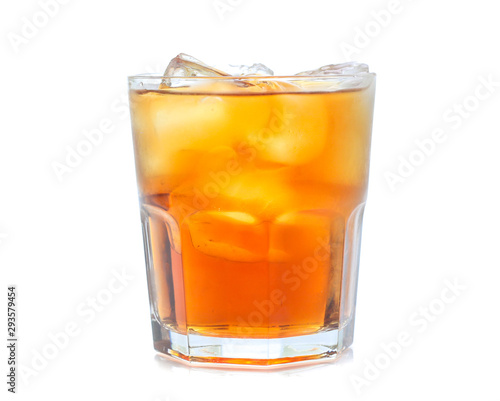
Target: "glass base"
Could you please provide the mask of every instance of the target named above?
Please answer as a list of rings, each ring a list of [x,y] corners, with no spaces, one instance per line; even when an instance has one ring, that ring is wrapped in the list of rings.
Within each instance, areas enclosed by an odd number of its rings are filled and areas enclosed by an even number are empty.
[[[194,332],[187,334],[179,334],[160,325],[153,317],[154,348],[159,352],[184,361],[195,363],[224,364],[239,365],[249,367],[268,367],[286,364],[294,364],[307,362],[322,361],[326,359],[336,360],[342,352],[351,345],[354,322],[350,322],[341,329],[332,329],[308,335],[267,339],[235,338],[205,336]]]

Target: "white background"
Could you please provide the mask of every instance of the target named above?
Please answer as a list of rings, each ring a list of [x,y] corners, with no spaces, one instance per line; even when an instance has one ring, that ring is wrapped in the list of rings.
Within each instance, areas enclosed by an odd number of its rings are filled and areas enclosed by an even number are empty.
[[[1,48],[0,191],[1,337],[6,339],[6,285],[18,285],[18,362],[31,371],[18,377],[17,400],[104,400],[279,399],[500,400],[498,388],[500,278],[499,235],[500,68],[498,6],[497,1],[403,0],[382,27],[375,14],[388,9],[390,1],[192,0],[67,1],[45,18],[39,0],[2,2],[0,17],[2,35]],[[351,351],[337,363],[266,373],[190,368],[156,359],[152,344],[130,128],[125,101],[128,74],[162,71],[171,57],[183,51],[212,64],[264,62],[278,73],[289,74],[348,59],[346,44],[359,45],[352,58],[365,62],[378,74],[369,197],[365,215],[361,261],[355,341]],[[74,149],[85,138],[83,133],[110,119],[112,126],[102,142],[59,182],[52,166],[54,162],[64,163],[68,146]],[[88,299],[107,287],[115,273],[124,269],[132,278],[95,317],[80,314]],[[419,159],[415,140],[429,139],[436,128],[444,131],[444,139],[429,156]],[[386,173],[397,174],[402,160],[412,156],[421,163],[391,188]],[[412,341],[397,354],[386,358],[383,345],[396,341],[401,332],[407,332]],[[54,353],[51,338],[71,324],[78,333]],[[444,304],[439,300],[447,279],[464,287],[454,301]],[[431,305],[439,313],[416,325],[416,313]],[[34,19],[40,27],[22,40],[23,26]],[[483,100],[471,99],[483,79],[497,84],[479,91]],[[7,357],[2,339],[1,378],[6,383]],[[53,360],[36,362],[36,354],[51,349]],[[452,108],[465,103],[469,111],[458,119]],[[358,392],[352,382],[355,377],[366,380]],[[379,364],[378,373],[365,371],[371,363]],[[359,31],[369,29],[369,35],[361,44]],[[4,400],[7,385],[0,385]]]

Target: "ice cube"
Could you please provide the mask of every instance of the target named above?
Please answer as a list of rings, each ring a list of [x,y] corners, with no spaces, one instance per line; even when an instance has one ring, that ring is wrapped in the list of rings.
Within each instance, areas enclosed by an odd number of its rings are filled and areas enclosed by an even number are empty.
[[[248,76],[271,76],[275,73],[269,68],[263,64],[259,63],[256,63],[249,66],[245,65],[229,65],[233,68],[231,71],[233,75]]]
[[[313,96],[306,97],[292,96],[275,96],[273,100],[270,119],[267,126],[249,136],[249,142],[257,151],[257,160],[285,165],[300,165],[308,163],[320,155],[323,150],[328,133],[329,119],[328,121],[329,111],[324,98]]]
[[[225,125],[230,109],[226,102],[215,96],[206,98],[182,96],[178,97],[163,96],[156,92],[149,92],[144,94],[135,95],[130,99],[134,106],[134,114],[137,125],[134,129],[141,134],[136,136],[136,149],[141,165],[140,169],[143,181],[153,180],[158,183],[162,183],[162,188],[168,192],[188,179],[201,155],[213,148],[220,146],[231,146],[233,141],[237,141],[236,137],[225,136],[220,134]]]
[[[251,83],[246,80],[236,79],[228,81],[215,82],[211,81],[198,81],[200,82],[187,81],[186,78],[199,77],[212,77],[216,78],[221,77],[229,77],[239,75],[273,75],[272,71],[262,64],[254,64],[251,66],[235,66],[236,68],[233,75],[208,65],[197,59],[181,52],[179,55],[172,59],[164,73],[165,78],[161,82],[160,89],[175,88],[190,88],[197,86],[197,92],[216,92],[221,93],[238,91],[242,88],[252,87],[256,84]]]
[[[270,225],[270,240],[269,253],[271,261],[292,262],[299,264],[303,262],[305,258],[312,259],[316,259],[316,262],[328,264],[332,248],[335,248],[335,252],[341,252],[344,241],[344,218],[340,215],[330,211],[324,210],[306,210],[304,211],[292,212],[284,214],[276,218]]]
[[[369,68],[366,64],[355,62],[345,62],[347,63],[325,65],[317,69],[303,72],[295,74],[301,76],[319,76],[342,75],[357,75],[367,73],[369,72]]]
[[[300,76],[311,77],[304,80],[296,79],[293,82],[305,90],[326,91],[351,89],[365,87],[369,85],[371,81],[371,75],[369,71],[368,65],[355,62],[346,62],[348,63],[326,65],[315,70],[306,71],[296,74],[299,78]]]
[[[160,86],[160,89],[164,89],[168,87],[180,87],[187,86],[185,81],[181,78],[198,77],[220,77],[229,76],[229,74],[210,66],[191,56],[183,53],[181,53],[171,60],[164,73],[164,76],[170,78],[165,78]],[[172,77],[179,77],[179,79],[171,78]]]
[[[195,58],[181,52],[178,56],[171,60],[165,71],[164,76],[171,77],[195,77],[199,76],[212,77],[229,76],[229,74],[210,66]]]
[[[220,194],[214,201],[222,210],[229,210],[233,208],[244,210],[264,220],[268,220],[281,213],[292,201],[293,194],[291,188],[285,183],[289,177],[289,173],[286,169],[280,168],[275,170],[252,170],[242,171],[240,174],[233,176],[227,185],[222,187]]]
[[[218,210],[226,211],[237,210],[242,210],[263,221],[268,221],[283,213],[284,210],[289,210],[289,206],[294,199],[294,193],[287,183],[290,179],[286,169],[280,169],[265,171],[251,169],[243,169],[244,160],[231,164],[227,164],[231,169],[219,171],[209,172],[204,175],[200,174],[200,179],[194,182],[192,181],[180,186],[173,191],[171,197],[173,208],[183,204],[191,205],[191,209]]]
[[[235,211],[231,212],[201,211],[188,217],[184,222],[182,230],[187,234],[188,231],[194,249],[207,255],[228,260],[244,262],[254,262],[265,261],[267,257],[268,243],[268,236],[267,223],[261,222],[251,215],[247,213]]]

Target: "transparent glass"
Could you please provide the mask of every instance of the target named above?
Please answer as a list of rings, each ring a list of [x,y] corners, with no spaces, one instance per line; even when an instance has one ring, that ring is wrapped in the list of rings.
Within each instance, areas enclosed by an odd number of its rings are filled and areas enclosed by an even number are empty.
[[[359,75],[267,77],[180,78],[145,75],[129,77],[131,115],[155,350],[191,362],[223,363],[265,366],[335,357],[352,344],[353,336],[362,219],[366,196],[375,85],[375,74],[364,73]]]

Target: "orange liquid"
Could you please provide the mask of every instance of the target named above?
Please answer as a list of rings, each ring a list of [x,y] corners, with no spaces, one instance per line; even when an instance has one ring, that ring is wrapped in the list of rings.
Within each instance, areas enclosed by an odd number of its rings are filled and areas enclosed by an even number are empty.
[[[209,336],[263,338],[303,335],[338,326],[345,241],[346,223],[356,207],[364,203],[367,183],[372,111],[371,88],[349,91],[313,93],[280,93],[271,86],[263,92],[240,89],[240,93],[228,93],[221,84],[215,84],[204,93],[190,93],[186,90],[156,91],[134,91],[130,94],[139,189],[141,196],[154,315],[167,327],[180,333],[194,332]]]

